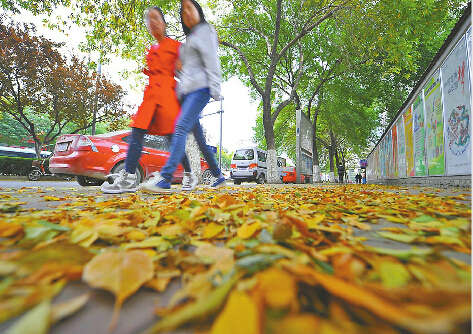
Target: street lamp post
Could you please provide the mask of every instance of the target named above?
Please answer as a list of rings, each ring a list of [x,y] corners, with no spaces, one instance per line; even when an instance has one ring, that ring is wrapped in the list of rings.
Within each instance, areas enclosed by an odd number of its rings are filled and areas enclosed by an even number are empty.
[[[219,168],[221,171],[222,165],[222,126],[223,128],[222,124],[223,120],[222,121],[223,111],[223,99],[221,99],[220,102],[220,132],[219,151]]]

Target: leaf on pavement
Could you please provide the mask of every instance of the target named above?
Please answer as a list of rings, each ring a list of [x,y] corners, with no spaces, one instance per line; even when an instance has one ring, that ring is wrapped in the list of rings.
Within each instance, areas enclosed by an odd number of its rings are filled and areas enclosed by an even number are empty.
[[[293,304],[296,298],[297,290],[296,283],[293,276],[282,270],[273,267],[257,274],[258,283],[257,288],[258,292],[262,294],[264,300],[267,306],[271,308],[286,308]]]
[[[144,283],[152,278],[154,273],[154,267],[151,258],[141,251],[124,251],[118,252],[110,251],[101,254],[95,257],[85,266],[83,274],[83,280],[93,287],[105,289],[115,294],[116,298],[113,317],[110,326],[111,330],[115,327],[121,306],[124,300],[139,289]]]
[[[73,298],[61,303],[57,303],[52,305],[51,314],[51,323],[53,324],[75,313],[83,307],[88,302],[90,295],[87,293],[74,298]]]
[[[210,239],[213,238],[218,235],[223,231],[225,227],[223,225],[214,223],[210,223],[205,226],[202,234],[202,238],[206,239]]]
[[[7,330],[5,334],[46,334],[48,331],[51,323],[50,319],[51,311],[51,304],[50,299],[42,302],[35,307],[29,311]]]
[[[164,317],[155,324],[143,332],[142,334],[150,334],[170,331],[193,320],[197,320],[212,314],[219,309],[224,302],[228,294],[240,277],[237,273],[221,285],[213,290],[210,294],[177,310]]]
[[[400,233],[396,233],[384,231],[378,231],[377,234],[385,238],[405,243],[410,243],[416,240],[419,237],[416,235],[411,235]]]
[[[230,295],[226,304],[223,310],[219,315],[211,327],[210,334],[256,334],[260,333],[260,315],[258,306],[253,299],[244,292],[234,290]]]
[[[237,229],[237,236],[242,239],[247,239],[251,237],[258,231],[262,228],[262,224],[258,221],[257,221],[253,223],[247,223]]]

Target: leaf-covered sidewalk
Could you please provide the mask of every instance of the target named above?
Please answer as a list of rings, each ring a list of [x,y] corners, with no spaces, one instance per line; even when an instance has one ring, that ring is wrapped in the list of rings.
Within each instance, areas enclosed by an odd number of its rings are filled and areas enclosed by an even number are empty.
[[[118,333],[196,332],[203,333],[465,333],[471,326],[470,280],[471,208],[470,197],[462,192],[441,197],[439,190],[422,188],[414,189],[368,185],[343,186],[229,187],[218,191],[202,188],[194,193],[175,193],[169,196],[128,195],[124,196],[106,196],[75,193],[65,196],[30,188],[18,190],[0,189],[0,330],[8,328],[8,333],[24,333],[25,328],[37,328],[36,333],[58,332],[79,333],[72,320],[93,312],[104,289],[115,295],[115,304],[106,304],[110,317],[96,324],[96,333],[105,333],[108,327]],[[30,209],[24,199],[29,196],[48,203],[50,207],[39,210]],[[65,292],[79,284],[86,293],[64,299]],[[147,322],[134,319],[133,312],[149,314]],[[136,297],[145,295],[152,303],[140,304]],[[130,302],[140,306],[139,310],[133,309]],[[122,305],[131,312],[120,311]]]

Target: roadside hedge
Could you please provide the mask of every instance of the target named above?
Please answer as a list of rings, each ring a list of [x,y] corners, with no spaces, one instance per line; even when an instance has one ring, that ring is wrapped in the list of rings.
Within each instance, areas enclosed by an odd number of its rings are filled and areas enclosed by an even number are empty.
[[[29,158],[11,157],[0,156],[0,174],[7,175],[20,175],[24,176],[28,174],[32,167],[33,158]]]

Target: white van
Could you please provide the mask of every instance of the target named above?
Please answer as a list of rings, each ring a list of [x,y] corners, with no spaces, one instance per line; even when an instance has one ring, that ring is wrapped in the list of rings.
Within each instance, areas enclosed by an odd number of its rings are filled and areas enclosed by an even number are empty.
[[[238,185],[245,181],[255,181],[259,184],[265,183],[267,170],[266,161],[267,156],[265,151],[255,147],[249,147],[236,150],[232,158],[230,176],[234,183]]]

